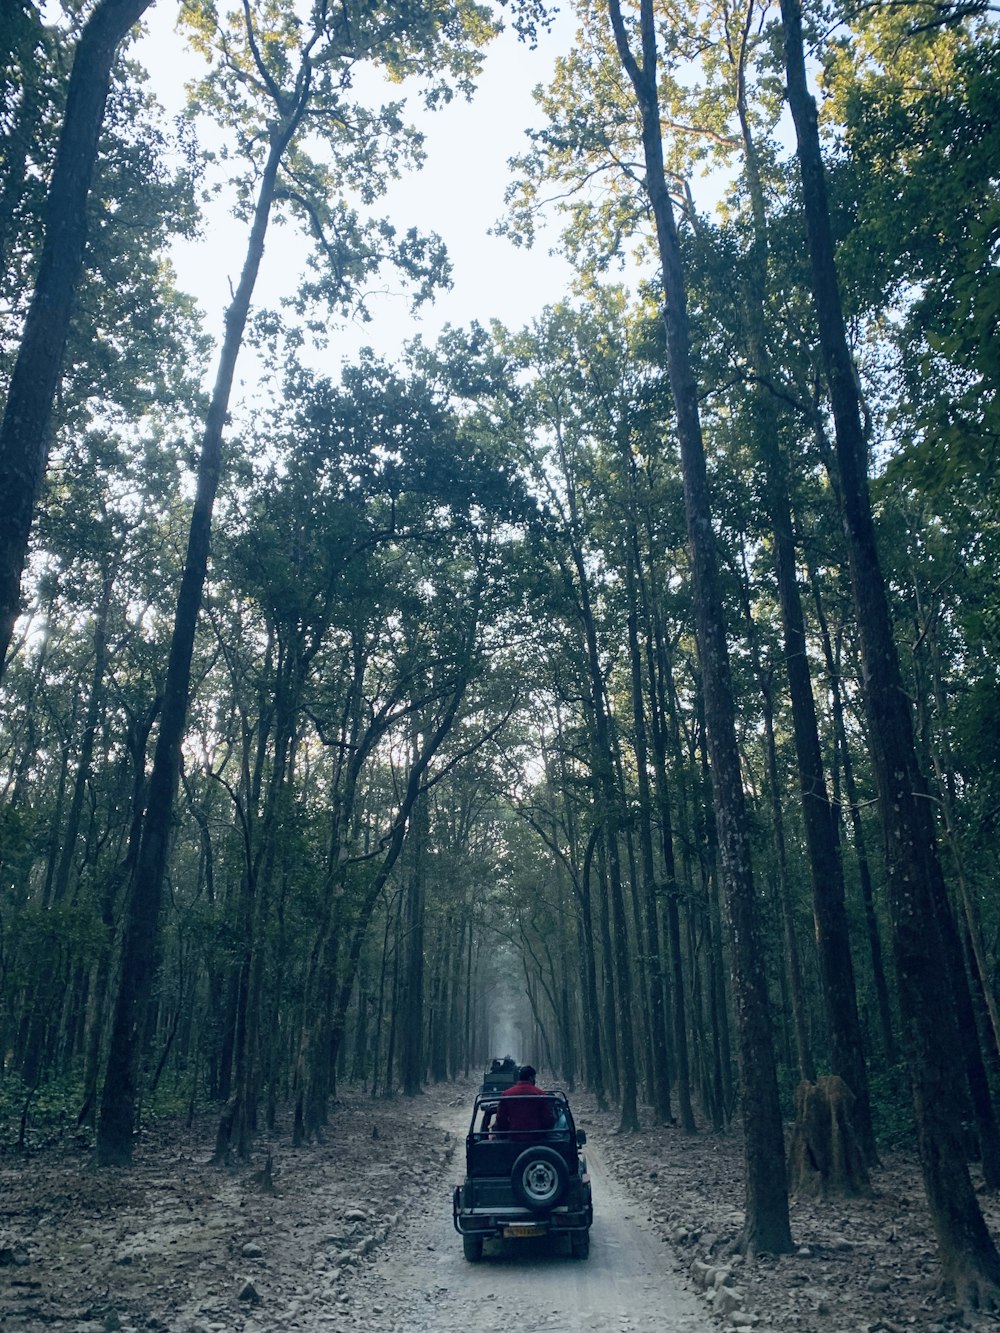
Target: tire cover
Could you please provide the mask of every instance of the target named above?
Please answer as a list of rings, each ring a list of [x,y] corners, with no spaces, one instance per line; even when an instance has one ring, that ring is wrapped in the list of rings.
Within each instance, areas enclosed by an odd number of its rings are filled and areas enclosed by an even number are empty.
[[[529,1210],[538,1212],[547,1211],[557,1205],[565,1193],[568,1181],[568,1171],[565,1160],[553,1149],[540,1144],[528,1148],[517,1157],[511,1170],[511,1184],[516,1199]]]

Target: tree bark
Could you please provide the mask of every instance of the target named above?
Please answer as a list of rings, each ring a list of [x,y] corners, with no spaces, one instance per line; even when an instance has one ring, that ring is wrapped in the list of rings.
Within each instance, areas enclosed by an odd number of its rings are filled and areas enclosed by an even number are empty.
[[[787,465],[778,437],[778,422],[774,402],[767,387],[772,381],[770,355],[764,333],[768,276],[768,250],[764,192],[745,97],[741,60],[738,101],[753,222],[753,240],[748,261],[746,289],[748,347],[757,383],[753,400],[755,448],[763,466],[765,499],[774,540],[774,560],[782,624],[785,668],[787,676],[822,987],[833,1073],[844,1078],[853,1095],[852,1118],[860,1146],[869,1164],[877,1160],[867,1072],[850,947],[844,885],[835,812],[831,804],[822,757],[809,662],[803,609],[796,569],[796,549]]]
[[[575,579],[575,598],[584,644],[591,709],[591,770],[596,818],[600,827],[604,889],[601,921],[604,952],[607,1043],[614,1086],[613,1095],[617,1096],[620,1070],[621,1108],[620,1130],[638,1129],[637,1077],[632,1007],[634,1002],[631,963],[619,845],[621,795],[614,773],[614,744],[608,712],[588,573],[583,550],[575,534],[582,530],[574,480],[560,433],[556,431],[569,514],[568,535]]]
[[[246,258],[236,294],[227,312],[220,362],[203,436],[185,565],[177,602],[160,723],[150,780],[143,834],[129,900],[122,943],[123,959],[97,1134],[96,1155],[100,1165],[131,1164],[132,1136],[138,1097],[139,1059],[145,1027],[144,1007],[155,968],[159,917],[188,704],[195,633],[208,563],[213,508],[222,469],[222,440],[236,365],[260,263],[281,160],[305,109],[307,92],[303,91],[293,110],[274,127],[259,190]]]
[[[642,901],[644,906],[649,975],[652,1104],[657,1121],[668,1124],[673,1122],[671,1103],[670,1074],[664,992],[662,941],[656,893],[652,830],[653,820],[648,764],[648,748],[644,698],[642,659],[639,640],[636,559],[637,548],[634,520],[630,515],[626,567],[626,586],[628,598],[627,628],[629,647],[638,795]]]
[[[640,0],[641,64],[632,53],[618,0],[608,2],[618,53],[633,87],[641,115],[646,189],[654,219],[663,281],[668,373],[674,401],[681,455],[698,639],[721,858],[733,954],[733,995],[737,1017],[746,1159],[746,1213],[741,1245],[745,1253],[788,1253],[792,1248],[787,1195],[783,1133],[763,956],[756,915],[744,794],[736,739],[734,706],[695,381],[691,366],[685,290],[678,237],[663,164],[657,79],[656,27],[653,0]]]
[[[890,915],[923,1175],[945,1277],[961,1305],[984,1306],[995,1304],[1000,1284],[1000,1256],[987,1229],[968,1173],[954,1101],[961,1041],[947,969],[939,908],[946,895],[926,788],[917,764],[911,719],[896,650],[869,499],[866,450],[856,384],[840,298],[815,104],[807,88],[799,0],[781,0],[789,103],[796,130],[819,337],[834,417],[842,512],[862,654],[864,699],[869,725],[871,754],[886,845]]]
[[[607,1111],[607,1097],[599,1020],[599,1003],[596,954],[592,908],[591,871],[594,853],[600,833],[599,828],[594,828],[586,846],[580,880],[580,915],[585,977],[584,1008],[584,1046],[590,1069],[589,1083],[600,1111]]]
[[[427,804],[425,795],[417,798],[413,808],[408,846],[408,884],[406,904],[406,958],[404,972],[400,1041],[400,1080],[402,1094],[412,1097],[422,1092],[424,1065],[424,935],[425,901],[424,855],[428,833]]]
[[[677,1095],[681,1126],[685,1133],[692,1134],[697,1130],[691,1099],[691,1081],[687,1022],[688,1008],[683,960],[679,901],[680,897],[673,837],[673,814],[670,787],[667,774],[668,732],[672,729],[668,717],[667,696],[674,697],[672,683],[668,690],[667,679],[673,667],[651,597],[647,595],[647,609],[652,612],[647,630],[646,653],[651,703],[651,732],[653,740],[656,805],[659,818],[661,855],[664,869],[664,894],[672,996],[673,1061],[676,1073]],[[641,562],[637,562],[641,588]]]
[[[839,671],[832,644],[820,590],[818,572],[810,567],[810,575],[829,680],[834,728],[834,742],[840,753],[844,787],[849,812],[877,1002],[884,1059],[888,1067],[897,1064],[898,1055],[894,1033],[891,1005],[876,912],[871,872],[854,775],[853,758],[848,744]]]

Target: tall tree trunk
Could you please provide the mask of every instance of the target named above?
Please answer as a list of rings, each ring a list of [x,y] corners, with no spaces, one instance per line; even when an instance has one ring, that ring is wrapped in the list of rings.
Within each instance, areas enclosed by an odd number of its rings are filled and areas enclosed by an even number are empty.
[[[699,802],[699,823],[704,824],[704,834],[698,839],[702,852],[700,861],[703,895],[706,903],[708,944],[706,952],[709,972],[712,1051],[712,1074],[715,1090],[715,1098],[725,1125],[730,1121],[734,1104],[734,1097],[731,1073],[732,1065],[726,984],[726,962],[719,894],[719,845],[713,804],[710,798],[711,784],[708,749],[704,743],[699,743],[699,750],[702,766],[702,781],[699,792],[705,795],[704,803]],[[704,720],[701,714],[701,697],[699,693],[699,739],[705,736]]]
[[[407,780],[382,860],[368,885],[355,920],[350,943],[342,967],[336,972],[330,1038],[331,1059],[336,1057],[343,1035],[348,1007],[367,930],[377,902],[399,858],[415,808],[423,793],[428,768],[453,726],[467,687],[478,630],[482,591],[481,585],[477,585],[470,604],[470,612],[462,663],[452,683],[451,691],[443,710],[429,734],[422,733],[422,746],[415,750]]]
[[[62,848],[52,885],[52,902],[56,906],[63,901],[68,890],[80,827],[87,784],[90,777],[95,745],[104,699],[104,678],[107,665],[107,630],[113,580],[111,574],[106,574],[102,582],[102,593],[96,616],[94,635],[94,662],[84,727],[70,807],[62,840]]]
[[[597,965],[592,906],[591,875],[594,852],[600,835],[599,827],[592,831],[585,850],[580,880],[580,913],[583,942],[585,985],[584,1024],[585,1047],[590,1067],[590,1089],[594,1094],[599,1110],[607,1111],[607,1097],[599,1021],[599,1000],[597,980]]]
[[[385,1076],[383,1096],[387,1098],[394,1096],[395,1084],[395,1057],[400,1010],[400,984],[401,960],[403,952],[402,919],[402,895],[395,913],[394,926],[393,968],[389,1007],[389,1029],[387,1037],[385,1064]]]
[[[400,1040],[400,1081],[402,1094],[412,1097],[422,1092],[424,1064],[424,952],[425,876],[424,861],[428,832],[428,813],[426,797],[418,797],[414,805],[409,843],[409,866],[406,917],[406,960],[404,974]]]
[[[768,386],[772,381],[770,355],[765,336],[768,253],[764,190],[747,108],[741,58],[738,100],[753,221],[753,234],[746,287],[748,345],[756,382],[753,402],[756,451],[763,465],[766,503],[774,541],[774,556],[799,784],[823,994],[833,1072],[843,1078],[854,1095],[852,1118],[862,1152],[870,1164],[878,1159],[851,952],[835,812],[830,801],[823,762],[809,664],[803,608],[799,589],[787,465],[779,440],[777,412]]]
[[[571,897],[565,883],[561,882],[560,905],[559,917],[562,924],[558,941],[558,961],[559,965],[558,996],[560,1026],[562,1037],[560,1045],[560,1064],[561,1074],[568,1091],[574,1092],[577,1066],[577,1043],[571,994],[577,989],[574,973],[579,966],[579,957],[571,964],[572,944],[566,923],[572,920]]]
[[[785,945],[785,958],[793,1020],[799,1078],[810,1082],[816,1081],[816,1071],[812,1055],[806,1011],[801,966],[791,890],[789,882],[782,810],[779,794],[772,702],[769,689],[764,698],[765,741],[767,752],[768,781],[777,867],[778,889]]]
[[[213,508],[222,469],[222,441],[236,365],[260,263],[281,160],[304,111],[307,93],[303,93],[292,111],[275,126],[261,179],[247,253],[237,292],[226,314],[226,331],[203,436],[185,565],[177,602],[160,723],[150,780],[143,833],[128,906],[122,941],[123,959],[96,1140],[96,1159],[103,1165],[130,1164],[132,1156],[132,1139],[138,1095],[140,1053],[145,1030],[145,1004],[155,969],[159,917],[189,698],[194,639],[208,563]]]
[[[821,593],[818,571],[811,565],[810,575],[829,680],[835,743],[840,755],[844,786],[850,818],[878,1010],[883,1054],[886,1064],[892,1066],[897,1063],[898,1057],[893,1027],[892,1011],[876,913],[871,871],[854,774],[854,768],[844,720],[844,708],[837,657],[834,653]]]
[[[20,606],[20,586],[34,510],[46,466],[52,407],[60,375],[86,239],[87,203],[94,172],[114,58],[124,38],[153,0],[100,0],[83,27],[74,57],[61,132],[46,202],[45,234],[35,287],[11,377],[0,435],[0,679]]]
[[[802,976],[788,867],[784,819],[775,740],[773,673],[763,665],[750,596],[750,578],[744,549],[742,568],[742,602],[745,627],[762,702],[769,814],[785,947],[785,973],[791,1006],[796,1048],[796,1061],[800,1080],[815,1082],[816,1074],[808,1032]]]
[[[132,764],[132,779],[128,841],[124,863],[110,872],[105,880],[101,895],[101,920],[105,935],[105,944],[93,969],[85,1051],[82,1104],[78,1116],[78,1124],[96,1125],[103,1038],[105,1033],[105,1019],[111,999],[109,989],[112,973],[116,901],[123,885],[127,886],[140,844],[146,780],[145,764],[148,738],[159,709],[159,700],[155,700],[142,718],[134,719],[128,729],[127,746]]]
[[[637,547],[633,521],[630,517],[626,573],[626,586],[629,604],[627,626],[631,671],[632,702],[639,811],[639,832],[641,867],[641,893],[645,919],[646,948],[648,957],[651,1058],[652,1062],[652,1102],[656,1119],[661,1123],[673,1123],[661,945],[662,938],[657,903],[652,827],[653,823],[646,720],[644,702],[642,653],[640,649],[635,561]]]
[[[673,687],[667,680],[672,664],[657,616],[647,596],[648,612],[651,622],[647,630],[646,651],[650,693],[656,800],[660,829],[660,844],[664,873],[665,907],[671,971],[673,1035],[678,1104],[682,1130],[689,1134],[697,1132],[691,1099],[691,1085],[687,1025],[688,1006],[685,986],[679,901],[680,895],[674,848],[672,805],[667,770],[668,743],[672,740],[675,752],[679,759],[680,748],[676,715],[668,709],[667,699],[675,700]],[[683,766],[679,763],[680,777],[683,785]]]
[[[573,589],[584,643],[590,710],[591,772],[596,819],[601,831],[600,857],[602,889],[601,921],[605,976],[605,1018],[608,1052],[613,1082],[612,1095],[617,1099],[620,1079],[622,1131],[638,1129],[637,1077],[632,1007],[634,1003],[631,962],[620,855],[621,793],[615,779],[614,762],[615,745],[605,698],[605,689],[587,565],[578,534],[582,529],[573,473],[567,458],[561,434],[556,432],[569,515],[568,536],[573,573],[564,566],[564,576]]]
[[[602,990],[602,1012],[610,1096],[613,1102],[619,1103],[621,1096],[621,1050],[619,1039],[616,1000],[614,958],[615,954],[612,936],[610,902],[611,895],[608,877],[604,821],[600,821],[598,827],[600,833],[596,849],[598,872],[598,914],[601,942]]]
[[[469,920],[464,972],[464,1006],[462,1055],[464,1076],[469,1077],[474,1042],[473,1018],[473,987],[474,933],[471,903],[468,908]]]
[[[386,992],[390,958],[392,949],[391,942],[395,920],[395,899],[391,897],[385,906],[385,919],[380,957],[379,978],[375,1018],[375,1031],[371,1056],[372,1062],[371,1096],[375,1097],[379,1091],[382,1075],[382,1070],[380,1065],[382,1046],[382,1032],[387,1006]]]
[[[789,101],[796,132],[819,336],[834,417],[842,512],[863,661],[863,689],[886,852],[893,939],[923,1175],[945,1277],[961,1304],[991,1306],[1000,1294],[1000,1255],[987,1229],[969,1175],[961,1140],[954,1095],[961,1045],[950,979],[941,959],[946,956],[940,907],[946,897],[928,796],[916,759],[912,724],[898,660],[870,506],[866,451],[853,363],[850,356],[839,291],[815,104],[807,88],[799,0],[781,0]]]
[[[691,366],[685,290],[678,238],[663,165],[657,78],[656,24],[653,0],[640,0],[641,64],[632,52],[618,0],[608,2],[618,53],[634,90],[641,115],[646,189],[654,219],[663,281],[668,374],[674,401],[681,455],[699,651],[704,688],[713,785],[733,955],[733,987],[738,1026],[746,1164],[746,1217],[740,1246],[748,1254],[789,1252],[792,1247],[788,1208],[783,1133],[765,971],[756,915],[745,804],[736,735],[733,697],[695,382]]]

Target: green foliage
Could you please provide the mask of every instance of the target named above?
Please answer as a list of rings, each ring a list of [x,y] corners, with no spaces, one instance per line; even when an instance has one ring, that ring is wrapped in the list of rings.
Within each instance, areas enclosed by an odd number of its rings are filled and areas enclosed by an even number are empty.
[[[59,418],[78,427],[95,412],[95,401],[101,401],[104,414],[118,410],[131,421],[154,405],[176,396],[178,380],[190,384],[200,371],[204,345],[199,346],[193,302],[176,293],[166,252],[173,238],[192,235],[199,222],[194,199],[199,164],[189,137],[170,133],[139,69],[121,60],[116,68],[105,119],[94,183],[88,202],[88,242],[66,361]],[[23,93],[0,156],[0,293],[3,297],[0,325],[0,367],[16,347],[41,243],[41,219],[71,55],[64,32],[39,25],[35,32],[31,74],[21,71]]]
[[[24,1147],[29,1151],[66,1143],[71,1140],[78,1146],[86,1146],[87,1135],[77,1129],[77,1117],[82,1101],[82,1085],[78,1076],[72,1074],[50,1080],[37,1089],[28,1089],[16,1075],[8,1072],[0,1081],[0,1151],[9,1151],[17,1147],[21,1136],[21,1121],[24,1116]]]
[[[1000,278],[995,260],[1000,237],[1000,208],[991,167],[1000,152],[1000,42],[993,31],[944,30],[905,41],[892,23],[869,34],[869,45],[885,65],[842,63],[836,85],[844,103],[859,225],[845,248],[849,267],[860,257],[874,284],[872,300],[897,302],[903,315],[890,335],[897,346],[902,393],[891,415],[922,487],[948,486],[971,474],[981,480],[994,474],[1000,429],[997,388],[1000,383]]]
[[[447,103],[456,93],[469,96],[481,66],[482,49],[496,34],[498,26],[489,9],[470,0],[408,5],[344,2],[334,6],[315,6],[305,22],[294,5],[271,0],[234,15],[222,15],[213,0],[189,0],[181,16],[191,44],[212,66],[191,91],[190,118],[207,117],[228,135],[216,158],[236,196],[235,214],[249,222],[256,208],[260,170],[279,136],[286,138],[273,200],[281,215],[292,217],[313,240],[308,275],[291,304],[315,336],[322,338],[330,312],[366,314],[366,286],[383,268],[393,268],[413,285],[415,302],[424,301],[450,278],[441,240],[368,216],[366,211],[403,172],[418,167],[423,160],[422,135],[403,119],[404,101],[376,102],[364,95],[384,83],[417,88],[428,108]]]
[[[191,1079],[189,1075],[185,1077],[170,1076],[169,1080],[161,1079],[155,1091],[143,1104],[143,1119],[146,1124],[153,1126],[157,1121],[177,1124],[188,1114],[191,1102]]]
[[[537,212],[561,195],[580,289],[521,331],[480,324],[410,348],[395,366],[367,352],[334,380],[295,359],[338,316],[360,311],[379,272],[398,271],[419,302],[450,279],[442,243],[371,213],[393,180],[422,162],[424,143],[405,115],[414,88],[430,106],[467,93],[500,17],[475,4],[342,4],[305,11],[281,0],[249,5],[250,21],[203,0],[185,5],[185,24],[208,63],[180,138],[169,136],[137,70],[120,66],[92,205],[91,241],[38,544],[35,618],[5,680],[0,821],[0,980],[5,1044],[17,1063],[27,994],[72,974],[80,1006],[98,980],[123,903],[132,810],[147,764],[185,530],[190,446],[202,416],[206,343],[193,302],[176,291],[166,250],[201,224],[194,192],[232,183],[239,216],[250,218],[264,158],[299,92],[309,91],[280,169],[275,213],[307,230],[315,245],[299,291],[255,325],[267,362],[260,404],[235,430],[213,551],[163,919],[161,971],[151,998],[160,1036],[179,1020],[167,1067],[143,1115],[172,1117],[223,1088],[239,983],[254,965],[259,1094],[286,1095],[296,1074],[303,1013],[334,1008],[357,927],[366,1004],[383,982],[388,1010],[415,870],[405,856],[371,907],[416,752],[446,719],[449,730],[423,774],[426,950],[438,1024],[465,981],[448,949],[461,947],[475,987],[513,997],[524,961],[546,1020],[571,1044],[582,1026],[582,865],[588,849],[595,920],[603,888],[592,832],[603,814],[594,794],[594,692],[582,639],[591,618],[608,716],[623,849],[642,819],[630,628],[639,635],[644,716],[662,729],[664,804],[653,817],[657,883],[666,879],[662,835],[669,820],[677,850],[686,994],[704,1005],[688,1019],[708,1047],[706,887],[716,871],[683,507],[656,283],[640,294],[599,284],[595,275],[650,243],[637,128],[601,5],[577,5],[582,34],[537,100],[544,122],[515,166],[507,234],[530,243]],[[992,29],[919,35],[884,9],[852,17],[857,43],[820,48],[839,254],[880,475],[873,486],[901,645],[926,749],[955,791],[960,845],[988,940],[997,938],[996,832],[1000,822],[1000,544],[997,525],[997,97],[1000,57]],[[794,173],[774,129],[781,103],[774,77],[777,30],[755,8],[659,6],[664,138],[681,227],[702,416],[724,580],[755,861],[764,885],[777,873],[750,626],[767,676],[780,683],[781,633],[753,434],[756,389],[747,346],[761,319],[802,541],[802,579],[815,567],[849,703],[857,703],[858,669],[833,489],[823,469],[825,416]],[[35,99],[30,123],[0,104],[0,354],[13,346],[38,242],[37,203],[51,157],[65,73],[65,41],[22,6],[0,73]],[[57,1068],[28,1107],[32,1146],[75,1133],[84,1022],[65,1033],[45,1014]],[[64,833],[92,688],[97,717],[66,899],[46,903],[45,886]],[[787,704],[774,684],[777,757],[792,879],[806,879]],[[873,1099],[881,1143],[911,1146],[909,1094],[900,1070],[874,1072]],[[710,163],[734,173],[719,220],[696,216],[685,183]],[[27,1092],[9,1071],[0,1088],[3,1143],[13,1143]],[[794,900],[810,1005],[818,1011],[810,913],[801,895]],[[193,137],[204,115],[226,140],[203,165]],[[107,590],[106,671],[94,684],[97,610]],[[870,797],[863,730],[847,718],[863,801]],[[746,299],[765,235],[768,288],[758,309]],[[530,38],[546,15],[528,2],[506,8]],[[766,207],[761,233],[747,151],[752,140]],[[776,982],[781,964],[775,925],[765,941]],[[829,704],[825,665],[816,672],[817,701]],[[609,977],[614,965],[598,940],[594,962]],[[18,144],[29,169],[14,189]],[[822,659],[812,611],[808,651]]]
[[[68,951],[84,965],[89,965],[108,950],[110,942],[99,918],[89,902],[57,905],[41,912],[33,903],[20,912],[11,915],[10,928],[17,940],[20,975],[17,969],[12,975],[23,983],[28,983],[40,971],[57,968],[61,956]]]

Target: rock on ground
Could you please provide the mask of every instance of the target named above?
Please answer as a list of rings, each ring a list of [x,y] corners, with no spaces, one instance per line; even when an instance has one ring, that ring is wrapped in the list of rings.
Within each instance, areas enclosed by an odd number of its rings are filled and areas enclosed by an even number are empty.
[[[335,1104],[324,1141],[294,1150],[286,1129],[231,1172],[210,1165],[215,1123],[207,1117],[193,1126],[155,1125],[143,1131],[133,1170],[92,1171],[86,1149],[74,1143],[0,1160],[0,1325],[2,1333],[298,1333],[440,1333],[466,1319],[463,1303],[484,1275],[494,1297],[481,1308],[483,1333],[507,1322],[503,1284],[515,1270],[531,1292],[552,1281],[557,1297],[520,1330],[608,1329],[608,1333],[642,1333],[650,1325],[630,1310],[629,1287],[622,1290],[620,1314],[588,1318],[588,1309],[565,1309],[574,1298],[572,1261],[499,1257],[493,1267],[455,1264],[459,1240],[450,1230],[450,1190],[461,1172],[459,1124],[475,1090],[471,1084],[430,1087],[422,1097],[385,1102],[351,1090]],[[748,1328],[767,1333],[945,1333],[961,1321],[939,1290],[935,1249],[916,1163],[908,1154],[888,1154],[873,1175],[871,1199],[794,1202],[791,1215],[796,1254],[744,1263],[734,1249],[742,1222],[742,1146],[736,1134],[685,1136],[675,1127],[650,1127],[637,1134],[616,1134],[616,1115],[597,1112],[589,1096],[570,1098],[609,1172],[634,1201],[634,1216],[656,1241],[656,1255],[704,1317],[685,1306],[681,1328]],[[432,1211],[445,1228],[424,1261],[413,1263],[413,1225]],[[1000,1234],[1000,1207],[993,1196],[980,1196],[994,1234]],[[1000,1318],[981,1313],[962,1327],[997,1329]],[[274,1193],[263,1190],[261,1172],[270,1153]]]

